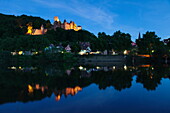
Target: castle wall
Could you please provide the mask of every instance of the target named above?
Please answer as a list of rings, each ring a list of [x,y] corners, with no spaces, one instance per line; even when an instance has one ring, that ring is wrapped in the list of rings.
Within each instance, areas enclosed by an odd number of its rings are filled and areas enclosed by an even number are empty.
[[[66,20],[64,20],[64,23],[61,23],[58,18],[59,17],[54,17],[54,22],[55,20],[54,25],[54,30],[57,28],[61,28],[65,30],[71,30],[72,29],[76,31],[83,29],[82,28],[81,26],[77,26],[72,20],[70,23],[66,22]]]
[[[70,24],[66,22],[64,24],[64,29],[66,30],[70,30]]]
[[[33,31],[32,35],[42,35],[46,33],[47,31],[47,29],[42,30],[40,29],[33,29]]]

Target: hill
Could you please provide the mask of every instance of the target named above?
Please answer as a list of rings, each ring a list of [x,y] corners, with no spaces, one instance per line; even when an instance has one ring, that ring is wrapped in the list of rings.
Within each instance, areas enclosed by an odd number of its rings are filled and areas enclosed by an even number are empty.
[[[19,16],[9,15],[1,14],[0,12],[0,38],[2,38],[11,37],[11,38],[16,36],[19,35],[24,35],[27,31],[27,24],[32,23],[33,27],[36,28],[41,28],[39,27],[43,24],[46,27],[48,27],[49,23],[51,25],[50,21],[48,20],[43,19],[39,17],[36,17],[24,15]]]

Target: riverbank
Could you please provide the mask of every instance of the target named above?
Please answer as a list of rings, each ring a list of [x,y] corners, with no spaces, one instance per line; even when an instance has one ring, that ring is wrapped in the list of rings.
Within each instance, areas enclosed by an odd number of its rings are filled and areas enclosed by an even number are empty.
[[[29,65],[40,64],[49,64],[59,62],[65,62],[82,64],[89,65],[125,65],[123,64],[132,65],[136,65],[145,64],[150,63],[148,64],[157,63],[170,63],[169,61],[168,57],[166,62],[165,59],[166,58],[160,58],[154,57],[146,58],[138,56],[134,56],[126,55],[128,56],[120,55],[76,55],[72,53],[66,53],[68,52],[62,53],[53,53],[33,55],[16,55],[12,56],[10,52],[2,52],[4,53],[0,53],[0,63],[3,64],[25,64]]]

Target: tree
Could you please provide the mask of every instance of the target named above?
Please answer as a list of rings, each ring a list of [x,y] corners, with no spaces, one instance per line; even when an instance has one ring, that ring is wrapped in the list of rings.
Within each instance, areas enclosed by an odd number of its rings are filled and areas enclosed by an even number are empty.
[[[76,53],[80,52],[81,49],[80,44],[76,43],[71,43],[71,48],[72,50],[71,51]]]
[[[156,54],[162,54],[163,50],[165,53],[166,49],[165,51],[166,48],[164,44],[162,44],[164,43],[160,41],[161,38],[156,35],[155,32],[149,32],[147,31],[144,35],[143,33],[143,38],[137,39],[136,42],[138,46],[138,51],[139,49],[138,53],[143,54],[147,54],[151,55]]]
[[[112,47],[114,50],[121,52],[125,50],[129,50],[131,47],[131,41],[132,43],[131,39],[131,35],[127,33],[128,34],[124,33],[120,32],[122,31],[117,31],[110,37],[112,37],[111,41]]]
[[[36,17],[24,15],[19,16],[9,15],[0,14],[0,38],[4,38],[9,37],[13,38],[19,35],[23,35],[26,34],[27,30],[27,24],[31,22],[34,29],[37,28],[39,29],[40,28],[42,24],[49,28],[51,23],[50,22],[48,19],[47,21],[39,17]]]
[[[50,42],[48,39],[43,36],[31,36],[27,35],[29,36],[19,36],[14,38],[10,38],[2,39],[0,41],[0,49],[2,50],[13,51],[17,50],[18,51],[22,50],[23,51],[34,50],[32,49],[38,50],[36,51],[42,50],[46,47],[49,46]]]

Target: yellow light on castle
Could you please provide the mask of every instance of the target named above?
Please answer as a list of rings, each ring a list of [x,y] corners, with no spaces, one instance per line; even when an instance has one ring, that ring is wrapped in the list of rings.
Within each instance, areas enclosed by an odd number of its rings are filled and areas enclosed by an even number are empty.
[[[58,16],[56,16],[54,17],[54,21],[60,22],[59,21],[59,20]]]
[[[30,24],[27,29],[28,30],[26,34],[30,34],[31,36],[33,29],[32,31],[33,28]]]

